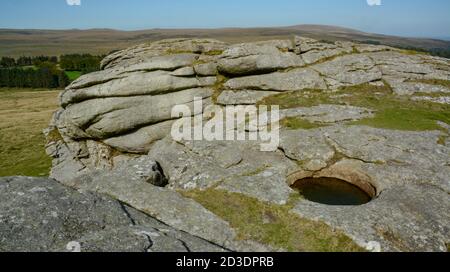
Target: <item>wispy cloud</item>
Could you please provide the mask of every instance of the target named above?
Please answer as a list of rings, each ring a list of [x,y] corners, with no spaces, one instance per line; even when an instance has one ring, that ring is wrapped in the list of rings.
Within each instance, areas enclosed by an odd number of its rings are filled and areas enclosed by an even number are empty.
[[[382,2],[381,4],[381,0],[367,0],[367,4],[370,6],[381,6]]]
[[[80,6],[81,4],[81,0],[66,0],[67,4],[71,6]]]

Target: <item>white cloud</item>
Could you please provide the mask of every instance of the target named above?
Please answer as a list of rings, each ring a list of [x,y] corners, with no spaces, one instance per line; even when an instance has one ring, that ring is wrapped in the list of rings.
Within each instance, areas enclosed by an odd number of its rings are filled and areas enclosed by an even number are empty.
[[[81,4],[81,0],[66,0],[67,4],[71,6],[80,6]]]
[[[367,0],[367,4],[370,6],[381,6],[381,0]]]

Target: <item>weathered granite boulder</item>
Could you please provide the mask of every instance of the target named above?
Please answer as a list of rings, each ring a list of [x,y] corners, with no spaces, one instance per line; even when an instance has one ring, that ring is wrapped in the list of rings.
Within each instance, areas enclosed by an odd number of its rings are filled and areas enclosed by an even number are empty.
[[[218,68],[220,72],[231,75],[240,75],[270,72],[289,68],[305,66],[302,58],[294,53],[281,49],[270,44],[253,44],[243,44],[232,46],[226,50],[224,52],[218,62]]]
[[[101,68],[104,70],[126,66],[127,67],[132,65],[146,62],[154,57],[159,57],[169,55],[176,55],[185,53],[206,54],[214,54],[223,51],[227,45],[217,40],[205,39],[171,39],[169,40],[164,40],[155,42],[148,44],[144,44],[116,52],[106,57],[101,64]]]
[[[355,50],[352,43],[336,42],[338,43],[324,42],[320,42],[316,40],[308,38],[302,37],[295,37],[295,42],[297,51],[302,57],[306,64],[310,64],[325,60],[332,57],[350,53]]]
[[[382,74],[370,57],[358,54],[354,55],[349,55],[338,57],[333,60],[312,66],[313,69],[317,71],[322,75],[326,77],[326,81],[331,85],[330,88],[337,89],[335,88],[347,85],[357,85],[370,82],[377,81],[382,79]]]
[[[114,53],[103,60],[101,71],[84,76],[71,84],[61,95],[61,108],[55,115],[46,133],[48,141],[47,152],[54,158],[51,177],[68,186],[83,190],[107,195],[163,222],[172,227],[231,250],[279,250],[260,241],[241,240],[235,226],[184,194],[193,191],[219,190],[248,197],[269,205],[288,207],[291,213],[309,220],[318,220],[348,235],[362,248],[379,251],[445,251],[450,239],[449,229],[450,155],[448,121],[448,81],[450,77],[450,62],[446,59],[420,54],[414,54],[390,47],[342,42],[323,42],[301,37],[291,40],[259,42],[231,45],[212,40],[175,39],[141,45]],[[279,105],[281,109],[277,120],[260,119],[262,115],[249,116],[245,121],[263,120],[255,128],[238,123],[237,128],[244,128],[245,140],[234,141],[174,139],[171,134],[175,122],[190,120],[215,121],[213,116],[201,116],[211,105],[222,109],[228,105],[244,106],[259,105]],[[351,207],[328,206],[292,197],[299,194],[290,186],[301,178],[328,177],[341,179],[364,190],[373,200],[366,205]],[[261,150],[262,139],[250,140],[247,136],[254,132],[261,132],[270,127],[279,132],[279,148],[266,153]],[[191,113],[187,116],[172,116],[172,108],[183,104]],[[194,111],[195,97],[201,97],[202,107]],[[418,101],[429,104],[428,110],[416,109]],[[440,109],[439,113],[430,112],[435,108]],[[281,121],[281,127],[276,127],[276,121]],[[194,121],[189,127],[198,128]],[[402,111],[405,107],[413,112]],[[390,106],[387,112],[384,103]]]
[[[209,105],[213,90],[208,88],[202,88],[198,89],[189,89],[178,92],[175,94],[159,95],[142,97],[137,96],[127,97],[111,97],[100,99],[91,99],[66,107],[57,121],[57,128],[72,139],[84,138],[103,139],[125,133],[147,125],[155,124],[172,119],[171,114],[172,109],[175,105],[182,104],[188,105],[193,112],[194,100],[195,97],[202,97],[205,101],[204,106]]]
[[[59,184],[53,180],[21,177],[0,178],[0,195],[2,200],[0,204],[0,251],[4,252],[9,251],[30,252],[45,251],[120,252],[124,251],[141,252],[163,251],[170,252],[216,251],[220,252],[228,250],[204,240],[175,229],[117,200],[98,194],[83,192],[79,192]]]
[[[264,98],[277,94],[279,92],[271,91],[248,90],[241,90],[237,91],[223,91],[217,99],[217,104],[224,105],[255,105],[256,103]]]
[[[225,87],[234,90],[250,89],[268,91],[278,91],[278,92],[299,90],[306,89],[326,89],[327,87],[323,79],[319,74],[319,73],[309,68],[302,68],[284,72],[277,72],[269,74],[248,76],[245,77],[233,78],[229,80],[225,83]]]

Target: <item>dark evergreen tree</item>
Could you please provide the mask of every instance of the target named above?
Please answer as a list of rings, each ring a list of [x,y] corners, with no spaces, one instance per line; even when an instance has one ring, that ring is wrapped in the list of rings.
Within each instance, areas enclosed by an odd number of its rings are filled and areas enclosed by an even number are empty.
[[[16,65],[15,59],[14,58],[6,57],[2,57],[0,61],[0,67],[3,68],[8,68],[15,67]]]

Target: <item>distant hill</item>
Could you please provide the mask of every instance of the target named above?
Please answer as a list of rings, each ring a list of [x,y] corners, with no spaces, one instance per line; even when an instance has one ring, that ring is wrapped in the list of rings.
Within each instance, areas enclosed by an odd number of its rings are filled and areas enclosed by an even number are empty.
[[[140,43],[170,38],[185,37],[194,37],[213,38],[232,43],[282,38],[287,38],[294,34],[322,40],[349,40],[362,42],[379,43],[395,46],[429,49],[450,49],[450,41],[431,39],[407,38],[361,32],[356,30],[339,27],[318,25],[297,25],[299,26],[263,28],[233,28],[211,29],[154,29],[134,31],[122,31],[109,29],[71,30],[36,30],[0,29],[0,56],[12,56],[16,57],[24,55],[30,56],[41,55],[56,55],[74,53],[106,54],[114,50],[121,49]]]

